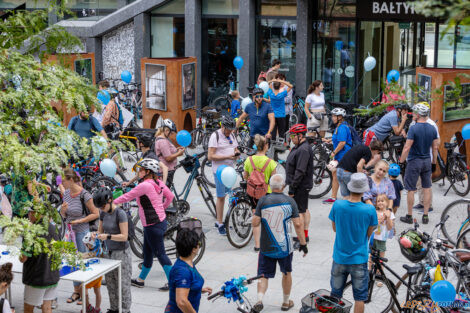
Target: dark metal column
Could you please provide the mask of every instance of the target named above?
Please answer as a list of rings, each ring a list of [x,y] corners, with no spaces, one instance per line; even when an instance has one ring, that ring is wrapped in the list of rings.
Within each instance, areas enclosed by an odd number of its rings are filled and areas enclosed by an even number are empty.
[[[256,79],[255,75],[257,74],[255,66],[256,50],[256,22],[255,18],[256,10],[256,1],[252,0],[239,0],[239,9],[240,13],[239,18],[238,38],[239,46],[239,54],[243,59],[244,65],[239,72],[239,86],[238,88],[242,96],[247,96],[248,92],[246,87],[253,85]]]
[[[142,13],[134,17],[134,53],[135,71],[135,75],[134,79],[136,83],[141,83],[141,58],[150,57],[151,51],[151,46],[150,48],[151,40],[151,21],[150,14],[146,13]]]
[[[313,3],[309,0],[297,0],[297,10],[296,55],[296,94],[302,96],[306,96],[308,85],[310,84],[312,75],[312,7]]]
[[[185,3],[185,56],[190,57],[197,57],[197,96],[196,98],[198,108],[201,106],[202,80],[202,70],[201,61],[202,55],[201,48],[201,25],[202,5],[201,0],[186,0]]]

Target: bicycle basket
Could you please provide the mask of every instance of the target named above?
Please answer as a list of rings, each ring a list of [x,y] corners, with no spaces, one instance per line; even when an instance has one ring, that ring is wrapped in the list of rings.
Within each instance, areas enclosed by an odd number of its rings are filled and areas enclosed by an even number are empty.
[[[301,300],[302,306],[300,313],[315,313],[319,312],[326,313],[349,313],[352,307],[352,303],[344,299],[339,299],[331,294],[331,292],[323,289],[316,290],[318,291],[310,293]]]
[[[400,248],[402,255],[406,257],[410,261],[414,263],[418,263],[426,257],[428,251],[425,245],[426,241],[424,236],[420,232],[413,229],[403,231],[400,235],[398,239]]]
[[[203,234],[204,235],[202,228],[202,221],[196,218],[192,217],[181,221],[178,226],[178,230],[185,229],[194,230],[199,236],[200,238]]]
[[[196,158],[192,156],[188,156],[180,162],[182,166],[187,173],[191,173],[195,165],[195,162]]]

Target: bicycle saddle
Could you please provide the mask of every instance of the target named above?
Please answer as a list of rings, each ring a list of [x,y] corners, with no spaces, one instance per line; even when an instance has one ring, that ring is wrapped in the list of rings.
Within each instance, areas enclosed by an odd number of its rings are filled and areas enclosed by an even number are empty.
[[[174,214],[178,213],[177,212],[177,208],[173,206],[171,207],[169,207],[165,209],[165,213]]]
[[[451,143],[445,142],[444,144],[444,148],[447,149],[453,149],[459,144],[457,143]]]
[[[466,262],[470,260],[470,252],[468,253],[456,253],[456,255],[459,259],[462,262]]]
[[[314,132],[321,126],[316,126],[312,127],[308,127],[308,131],[310,132]]]
[[[413,275],[418,273],[422,268],[422,266],[421,265],[411,266],[404,264],[403,267],[407,272],[409,275]]]

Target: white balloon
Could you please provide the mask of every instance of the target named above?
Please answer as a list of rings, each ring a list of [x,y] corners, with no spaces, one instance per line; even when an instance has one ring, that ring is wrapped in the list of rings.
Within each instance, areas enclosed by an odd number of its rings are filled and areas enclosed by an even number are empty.
[[[253,103],[252,102],[251,98],[247,97],[243,99],[241,103],[242,112],[243,111],[244,111],[246,107],[249,103]]]
[[[103,174],[104,175],[112,178],[113,177],[116,175],[117,168],[116,164],[113,160],[109,159],[105,159],[100,162],[100,169]]]
[[[221,180],[224,185],[228,188],[232,188],[235,184],[237,179],[237,174],[234,168],[232,167],[227,167],[222,171],[221,176]]]
[[[374,69],[376,65],[376,59],[372,56],[368,56],[364,61],[364,68],[366,72],[370,71]]]
[[[260,88],[265,92],[263,93],[267,93],[269,89],[269,84],[265,81],[264,81],[259,84],[259,88]]]

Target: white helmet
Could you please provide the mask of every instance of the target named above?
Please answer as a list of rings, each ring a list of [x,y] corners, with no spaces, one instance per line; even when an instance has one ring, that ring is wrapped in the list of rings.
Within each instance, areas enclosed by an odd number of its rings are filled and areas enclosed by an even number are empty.
[[[92,232],[88,232],[84,237],[82,240],[84,244],[89,245],[93,247],[95,246],[95,239],[93,239],[93,235]]]
[[[430,111],[429,107],[422,103],[417,103],[412,107],[412,111],[415,113],[416,113],[421,116],[428,116]]]
[[[145,158],[136,165],[138,166],[151,171],[156,174],[158,174],[160,170],[159,163],[157,160],[149,158]]]
[[[171,120],[169,119],[164,119],[163,122],[163,127],[168,127],[171,131],[176,132],[177,132],[176,124]]]
[[[331,112],[332,115],[338,116],[340,115],[344,117],[347,115],[345,110],[342,108],[334,108]]]

